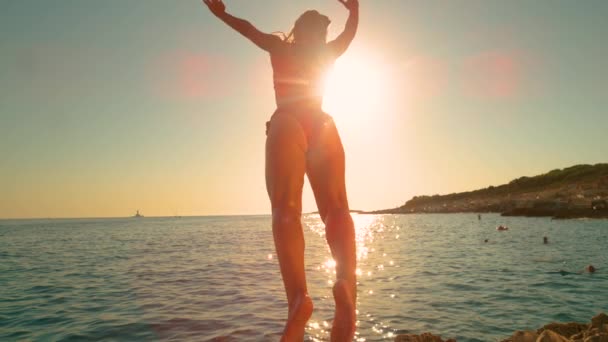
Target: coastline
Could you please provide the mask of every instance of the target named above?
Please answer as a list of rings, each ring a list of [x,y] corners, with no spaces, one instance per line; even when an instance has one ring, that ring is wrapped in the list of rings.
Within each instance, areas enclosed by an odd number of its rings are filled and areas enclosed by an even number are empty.
[[[580,219],[584,218],[591,219],[608,219],[608,209],[604,209],[596,210],[584,208],[574,209],[554,209],[532,208],[516,208],[504,211],[490,210],[416,210],[404,211],[399,208],[391,209],[372,211],[357,211],[361,214],[447,214],[460,214],[464,213],[477,214],[499,214],[503,216],[536,217],[549,217],[553,219]]]
[[[570,209],[558,209],[552,210],[532,208],[517,208],[500,214],[503,216],[513,216],[536,217],[551,217],[554,219],[577,219],[581,218],[600,219],[608,219],[608,209],[595,210],[590,208]]]
[[[498,213],[504,216],[549,217],[556,219],[593,218],[608,219],[608,163],[592,165],[577,165],[562,169],[556,169],[544,174],[531,177],[521,177],[504,184],[471,191],[457,193],[415,196],[399,207],[368,212],[375,214],[437,213]]]

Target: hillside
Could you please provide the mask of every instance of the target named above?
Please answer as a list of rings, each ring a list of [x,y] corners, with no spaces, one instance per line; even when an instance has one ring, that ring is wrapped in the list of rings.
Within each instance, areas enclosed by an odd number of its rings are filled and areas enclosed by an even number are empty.
[[[423,196],[415,196],[402,206],[397,208],[376,211],[373,213],[442,213],[465,212],[499,212],[506,215],[543,216],[586,217],[601,213],[602,218],[606,209],[602,209],[608,199],[608,163],[592,165],[577,165],[562,169],[553,170],[547,173],[531,177],[521,177],[513,180],[507,184],[489,187],[473,191],[443,195]]]

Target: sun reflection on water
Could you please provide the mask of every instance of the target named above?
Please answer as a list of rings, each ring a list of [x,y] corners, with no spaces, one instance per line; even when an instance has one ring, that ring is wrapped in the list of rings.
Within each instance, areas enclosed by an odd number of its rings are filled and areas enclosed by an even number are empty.
[[[353,219],[355,226],[355,236],[357,251],[357,260],[359,261],[367,258],[369,252],[370,252],[367,246],[374,240],[374,230],[381,232],[383,228],[378,216],[374,215],[353,215]]]
[[[371,300],[376,302],[378,298],[386,296],[389,301],[397,296],[393,293],[377,292],[374,284],[380,279],[385,278],[392,283],[395,278],[386,275],[390,268],[399,267],[391,256],[386,253],[377,243],[385,239],[399,239],[399,227],[386,222],[386,216],[359,214],[352,214],[355,228],[355,238],[357,258],[357,266],[356,270],[358,290],[357,306],[361,308],[362,301],[365,303]],[[368,329],[376,333],[378,338],[387,339],[394,338],[394,331],[388,326],[386,322],[376,321],[375,317],[369,313],[361,314],[357,309],[357,317],[361,319],[356,322],[358,329]],[[314,315],[307,327],[308,341],[328,341],[333,317],[324,317],[318,320]],[[331,257],[331,253],[327,246],[327,254],[319,258],[315,264],[314,269],[319,272],[315,276],[321,275],[329,288],[335,283],[336,261]],[[309,215],[306,220],[306,227],[325,240],[325,226],[317,215]],[[330,289],[320,297],[326,312],[333,314],[333,300]],[[372,336],[363,337],[358,334],[354,337],[356,341],[367,341]]]

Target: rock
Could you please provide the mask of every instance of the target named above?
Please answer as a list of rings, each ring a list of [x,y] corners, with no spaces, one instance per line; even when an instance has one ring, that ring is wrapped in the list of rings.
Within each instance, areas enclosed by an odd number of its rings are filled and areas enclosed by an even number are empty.
[[[510,337],[501,342],[608,342],[608,315],[601,313],[592,318],[591,324],[573,323],[551,323],[544,326],[536,331],[517,331]],[[393,340],[396,342],[456,342],[455,338],[445,341],[439,336],[434,335],[430,333],[425,333],[420,335],[408,334],[399,335]]]
[[[608,316],[604,313],[600,313],[592,318],[591,323],[591,324],[594,328],[598,328],[604,331],[605,327],[608,323]]]
[[[584,342],[608,342],[608,333],[599,333],[588,337],[584,339]]]
[[[395,340],[393,341],[398,342],[456,342],[456,340],[452,339],[445,341],[438,336],[428,333],[424,333],[420,335],[410,334],[404,334],[396,336]]]
[[[607,332],[602,330],[599,328],[591,328],[587,330],[578,334],[571,336],[571,340],[575,342],[581,342],[594,341],[592,342],[600,341],[604,342],[604,341],[608,342],[605,336],[608,336]]]
[[[569,342],[571,341],[567,338],[551,330],[544,330],[540,335],[536,341],[537,342]]]
[[[509,339],[502,341],[505,342],[536,342],[537,339],[539,335],[537,332],[533,331],[516,331]]]
[[[581,332],[579,333],[574,335],[570,337],[571,340],[575,342],[583,342],[585,337],[586,337],[585,334],[587,332]]]
[[[537,334],[542,334],[544,331],[549,330],[561,335],[566,338],[570,338],[572,336],[584,331],[588,329],[589,325],[585,324],[577,323],[551,323],[546,325],[542,328],[537,330]]]
[[[587,331],[583,332],[583,338],[586,339],[588,337],[596,335],[600,333],[600,330],[597,328],[589,328]]]

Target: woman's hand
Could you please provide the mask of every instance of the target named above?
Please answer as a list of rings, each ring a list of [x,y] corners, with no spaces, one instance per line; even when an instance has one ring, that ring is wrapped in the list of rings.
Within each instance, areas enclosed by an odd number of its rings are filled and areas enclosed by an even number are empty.
[[[220,0],[203,0],[204,4],[206,4],[211,12],[216,16],[219,16],[225,13],[226,8],[224,3]]]
[[[337,0],[342,4],[350,11],[357,10],[359,6],[359,4],[358,0]]]

